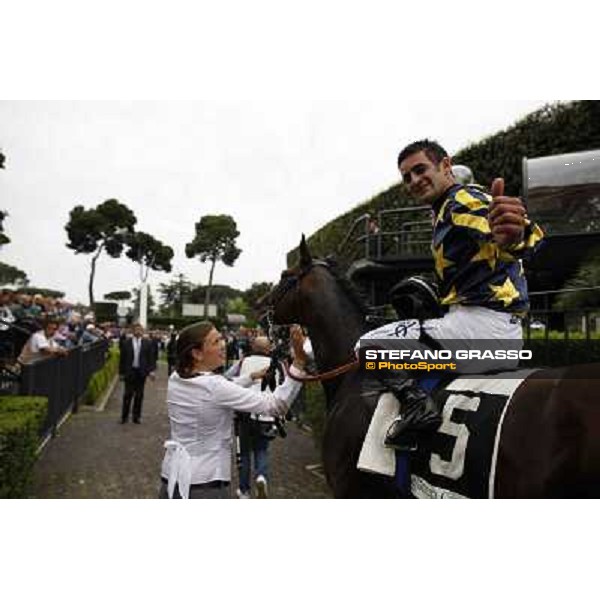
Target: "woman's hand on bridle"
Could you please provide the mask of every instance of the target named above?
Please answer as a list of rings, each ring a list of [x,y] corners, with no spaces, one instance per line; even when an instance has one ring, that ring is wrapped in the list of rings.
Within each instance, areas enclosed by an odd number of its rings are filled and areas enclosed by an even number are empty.
[[[304,345],[306,338],[300,325],[292,325],[290,329],[290,336],[294,366],[300,369],[303,369],[306,363],[308,358],[304,349]]]

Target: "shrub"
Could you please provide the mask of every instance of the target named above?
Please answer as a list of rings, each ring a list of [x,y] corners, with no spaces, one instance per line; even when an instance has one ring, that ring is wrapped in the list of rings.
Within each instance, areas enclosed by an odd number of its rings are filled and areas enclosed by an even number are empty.
[[[600,147],[600,101],[576,101],[549,105],[531,113],[511,126],[460,150],[453,158],[454,163],[468,165],[473,171],[478,182],[488,186],[495,177],[504,177],[507,195],[522,193],[522,159],[587,150]],[[376,216],[379,210],[409,206],[415,202],[408,197],[403,186],[398,183],[362,203],[324,225],[307,239],[312,252],[316,256],[324,256],[335,252],[349,230],[351,223],[360,215],[366,213]],[[295,247],[287,255],[287,266],[296,264],[299,250]],[[351,262],[360,256],[350,255],[346,257],[338,256],[340,262],[344,258]],[[344,253],[354,252],[355,245],[348,245]],[[290,241],[296,244],[300,239]]]
[[[522,366],[529,367],[557,367],[570,365],[600,362],[600,340],[596,339],[558,339],[549,337],[549,340],[539,339],[531,339],[525,343],[525,347],[533,352],[533,359]]]
[[[94,405],[99,399],[118,373],[119,363],[119,350],[117,346],[110,346],[108,353],[108,357],[103,367],[95,373],[89,380],[84,396],[83,402],[87,405]]]
[[[47,398],[37,397],[0,397],[0,498],[25,498],[28,494],[40,439],[39,433],[46,416],[48,402]]]

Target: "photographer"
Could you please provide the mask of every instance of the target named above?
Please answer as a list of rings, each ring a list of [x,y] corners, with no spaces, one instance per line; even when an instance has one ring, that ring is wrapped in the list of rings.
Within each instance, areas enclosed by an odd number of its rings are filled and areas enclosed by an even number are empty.
[[[260,498],[266,498],[268,494],[268,453],[270,441],[277,437],[276,418],[267,414],[253,413],[236,413],[239,444],[239,488],[237,492],[238,499],[251,499],[251,469],[252,457],[254,462],[256,494]],[[270,340],[266,337],[260,336],[252,340],[250,354],[243,359],[228,371],[227,375],[235,381],[239,377],[247,376],[254,372],[260,372],[272,365],[271,353],[272,349]],[[256,380],[252,387],[258,391],[265,386],[261,380]]]

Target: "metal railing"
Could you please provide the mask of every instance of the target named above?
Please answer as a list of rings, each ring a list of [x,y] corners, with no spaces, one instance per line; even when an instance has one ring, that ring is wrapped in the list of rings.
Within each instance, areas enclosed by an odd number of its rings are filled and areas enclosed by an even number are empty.
[[[351,226],[345,238],[338,248],[338,254],[344,250],[359,225],[364,225],[363,233],[354,238],[355,247],[364,249],[364,258],[379,260],[386,257],[411,256],[421,256],[429,253],[431,244],[432,224],[429,217],[430,207],[424,206],[379,210],[377,217],[374,221],[368,213],[356,219]],[[376,230],[372,230],[369,226],[371,222],[377,225]],[[428,219],[417,218],[424,214],[428,214]]]
[[[354,220],[342,242],[337,246],[336,254],[339,255],[343,253],[347,246],[352,236],[360,225],[365,234],[355,239],[355,243],[368,237],[368,227],[371,216],[369,213],[365,213]],[[368,244],[365,249],[368,256]]]
[[[76,413],[81,399],[93,374],[103,366],[106,360],[109,343],[106,339],[86,345],[77,347],[69,351],[66,356],[45,358],[31,363],[22,365],[20,383],[18,391],[18,395],[44,396],[48,398],[48,413],[41,432],[43,438],[54,434],[59,423],[71,411]]]

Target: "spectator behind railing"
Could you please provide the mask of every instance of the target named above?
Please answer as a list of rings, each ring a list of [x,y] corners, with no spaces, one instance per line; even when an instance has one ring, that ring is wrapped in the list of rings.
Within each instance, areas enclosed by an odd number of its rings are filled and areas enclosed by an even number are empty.
[[[32,297],[26,294],[21,294],[20,303],[22,307],[22,314],[21,318],[28,319],[36,319],[40,317],[42,312],[41,307],[34,303]]]
[[[46,319],[43,324],[42,328],[38,331],[32,334],[24,346],[17,361],[22,364],[28,364],[47,357],[54,356],[64,356],[69,352],[60,346],[54,338],[58,328],[58,322],[53,319]]]
[[[85,345],[93,343],[99,340],[102,336],[102,332],[97,329],[93,323],[88,323],[85,328],[79,340],[79,345]]]
[[[11,308],[12,302],[12,292],[9,290],[2,290],[0,293],[0,320],[3,322],[0,322],[0,331],[7,331],[9,327],[8,323],[13,323],[17,320]]]

